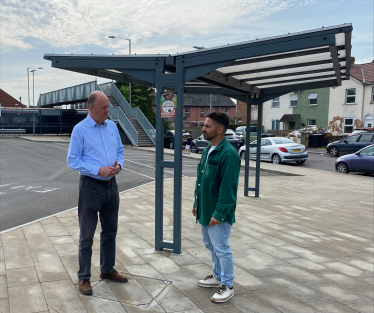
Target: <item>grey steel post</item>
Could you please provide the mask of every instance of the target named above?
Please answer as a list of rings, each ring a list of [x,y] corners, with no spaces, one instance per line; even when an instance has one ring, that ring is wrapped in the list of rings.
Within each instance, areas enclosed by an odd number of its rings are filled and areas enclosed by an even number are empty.
[[[162,82],[163,82],[163,70],[156,70],[156,165],[156,174],[155,201],[155,250],[162,251],[163,231],[163,182],[164,182],[162,162],[164,158],[164,144],[163,140],[164,126],[163,120],[160,115],[160,96],[163,90]]]
[[[129,103],[131,107],[131,83],[129,83]],[[129,43],[129,55],[131,55],[131,39],[128,39]]]
[[[210,114],[212,111],[213,97],[213,94],[210,94]]]
[[[35,137],[35,110],[34,95],[34,74],[35,70],[30,71],[33,73],[33,134]]]
[[[177,254],[181,254],[181,225],[182,217],[181,219],[182,199],[182,164],[183,132],[183,106],[184,84],[184,73],[183,68],[176,68],[176,83],[177,103],[177,107],[175,123],[175,139],[174,162],[174,201],[173,234],[173,252]]]
[[[258,112],[257,133],[257,141],[256,162],[256,176],[255,181],[256,179],[255,186],[255,197],[259,197],[260,183],[260,167],[261,147],[261,141],[262,121],[263,101],[262,97],[261,99],[260,97],[258,104]]]
[[[28,108],[30,108],[30,97],[29,82],[29,68],[27,68],[27,72],[28,84]]]
[[[246,147],[245,154],[245,173],[244,192],[244,196],[248,196],[249,186],[249,165],[250,145],[249,147],[250,141],[250,131],[251,111],[251,107],[250,98],[248,94],[246,99],[247,105],[247,119],[246,134],[245,143]]]

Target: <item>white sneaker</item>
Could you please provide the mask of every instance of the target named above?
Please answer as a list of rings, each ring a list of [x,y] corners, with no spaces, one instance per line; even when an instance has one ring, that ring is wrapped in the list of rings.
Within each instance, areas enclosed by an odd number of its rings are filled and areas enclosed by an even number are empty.
[[[234,295],[234,289],[231,289],[226,286],[227,285],[222,285],[212,297],[211,300],[213,302],[220,303],[225,302],[232,298]]]
[[[217,279],[216,279],[214,275],[210,275],[205,278],[204,279],[197,282],[197,285],[201,287],[220,287],[221,285],[221,281]]]

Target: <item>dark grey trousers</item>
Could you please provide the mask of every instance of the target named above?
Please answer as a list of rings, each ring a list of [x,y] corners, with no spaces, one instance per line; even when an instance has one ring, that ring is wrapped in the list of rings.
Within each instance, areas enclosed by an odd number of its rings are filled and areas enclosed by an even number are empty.
[[[79,265],[78,280],[90,279],[91,275],[91,267],[92,247],[94,235],[96,228],[99,214],[101,224],[100,245],[100,261],[101,273],[106,274],[114,270],[116,246],[115,241],[117,232],[118,222],[119,198],[118,187],[114,176],[110,184],[102,184],[87,176],[81,176],[79,190],[78,213],[80,230],[79,247]]]

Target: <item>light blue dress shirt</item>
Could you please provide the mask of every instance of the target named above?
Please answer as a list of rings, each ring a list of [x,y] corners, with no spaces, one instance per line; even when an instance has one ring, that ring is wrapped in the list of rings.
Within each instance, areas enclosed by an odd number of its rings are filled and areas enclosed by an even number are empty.
[[[67,165],[73,169],[79,171],[79,174],[91,177],[100,180],[110,180],[113,176],[105,178],[99,175],[98,176],[99,167],[114,166],[115,160],[120,165],[122,170],[124,162],[123,148],[119,133],[116,124],[110,120],[106,120],[100,127],[88,114],[86,118],[75,126],[72,133],[67,158]]]

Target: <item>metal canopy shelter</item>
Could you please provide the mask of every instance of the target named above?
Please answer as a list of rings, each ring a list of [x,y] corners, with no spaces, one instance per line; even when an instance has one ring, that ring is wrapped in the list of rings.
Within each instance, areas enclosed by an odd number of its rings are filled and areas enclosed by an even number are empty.
[[[52,61],[53,67],[131,83],[155,87],[157,91],[156,150],[155,246],[156,250],[171,249],[176,253],[181,253],[181,207],[182,185],[182,141],[183,93],[221,94],[247,103],[247,124],[249,127],[252,104],[258,105],[258,121],[257,144],[251,146],[248,139],[246,143],[244,195],[248,197],[248,191],[254,191],[257,198],[259,194],[260,164],[260,152],[263,102],[293,91],[341,85],[342,80],[349,79],[351,56],[351,42],[352,24],[345,24],[308,31],[211,48],[171,55],[65,55],[45,54],[44,58]],[[177,95],[177,116],[175,120],[176,139],[174,161],[164,161],[163,140],[163,125],[160,115],[160,95],[165,88],[175,88]],[[165,241],[163,237],[163,176],[164,168],[174,168],[174,199],[173,242]],[[255,187],[248,187],[249,147],[257,147],[256,164],[256,180]]]

